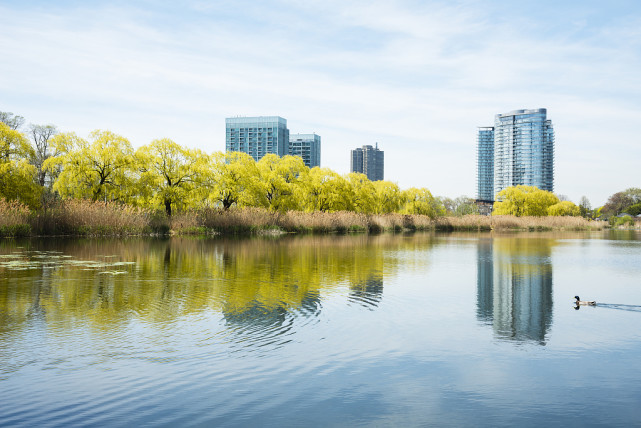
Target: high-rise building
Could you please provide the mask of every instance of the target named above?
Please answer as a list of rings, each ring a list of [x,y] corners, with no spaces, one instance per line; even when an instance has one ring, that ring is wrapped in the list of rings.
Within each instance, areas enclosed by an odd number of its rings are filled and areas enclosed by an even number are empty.
[[[374,181],[384,180],[384,152],[378,149],[378,143],[376,143],[376,147],[369,145],[365,145],[360,148],[351,150],[351,157],[350,168],[351,172],[357,172],[365,174],[369,180]]]
[[[479,127],[477,131],[477,194],[477,200],[484,202],[492,202],[494,199],[494,127]]]
[[[477,135],[478,151],[478,192],[477,196],[479,200],[494,200],[496,194],[507,187],[519,185],[535,186],[540,189],[552,192],[554,188],[554,132],[551,120],[547,119],[547,109],[517,110],[504,114],[496,114],[493,128],[479,128]],[[493,183],[493,190],[491,198],[487,199],[489,183]],[[493,161],[491,167],[489,160],[490,149],[493,151]],[[490,135],[493,135],[493,146],[489,144]]]
[[[298,156],[302,158],[306,166],[310,168],[316,167],[320,167],[321,137],[314,133],[310,134],[291,134],[289,138],[289,143],[288,154],[294,156]]]
[[[288,153],[289,145],[289,132],[286,119],[276,116],[262,116],[258,117],[246,117],[226,118],[226,152],[234,151],[246,153],[250,155],[257,161],[267,154],[272,153],[282,157]]]

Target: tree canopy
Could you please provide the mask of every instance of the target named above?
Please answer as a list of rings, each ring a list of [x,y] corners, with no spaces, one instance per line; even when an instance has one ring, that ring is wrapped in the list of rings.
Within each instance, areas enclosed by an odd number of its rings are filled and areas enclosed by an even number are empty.
[[[199,150],[184,148],[169,139],[158,139],[145,146],[140,147],[135,154],[135,160],[140,173],[138,194],[151,205],[159,205],[163,206],[167,215],[172,216],[172,208],[178,205],[183,208],[191,204],[190,198],[198,198],[198,192],[194,191],[198,184],[202,179],[203,171],[209,158]]]
[[[581,208],[570,201],[562,201],[558,203],[553,205],[548,208],[548,215],[553,216],[581,216]]]
[[[33,208],[38,207],[40,196],[42,191],[35,181],[37,169],[28,162],[34,156],[34,151],[26,137],[19,131],[10,127],[3,122],[0,122],[0,197],[9,200],[13,200],[21,202]]]
[[[623,191],[615,193],[611,195],[605,205],[600,209],[599,213],[608,216],[615,216],[624,212],[632,214],[632,212],[636,212],[636,208],[632,208],[641,202],[641,188],[629,188]]]
[[[535,216],[549,216],[548,209],[552,206],[561,202],[553,193],[539,189],[533,186],[528,186],[520,185],[506,188],[501,191],[497,194],[497,200],[494,204],[493,215]]]
[[[61,170],[55,182],[53,188],[63,196],[81,198],[88,198],[94,201],[99,199],[112,200],[122,200],[128,192],[128,188],[131,184],[129,172],[134,162],[133,151],[130,142],[125,138],[108,131],[95,130],[90,134],[91,142],[81,138],[72,133],[62,133],[52,139],[52,143],[59,155],[51,157],[44,162],[44,168],[48,170]]]

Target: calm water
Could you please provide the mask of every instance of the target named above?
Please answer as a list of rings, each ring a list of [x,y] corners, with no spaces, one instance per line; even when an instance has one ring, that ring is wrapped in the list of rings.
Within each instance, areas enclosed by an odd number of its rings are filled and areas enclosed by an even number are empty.
[[[584,233],[336,236],[233,240],[177,239],[0,241],[0,425],[5,426],[590,426],[641,426],[641,235],[637,232]],[[572,297],[599,301],[599,306],[574,309]]]

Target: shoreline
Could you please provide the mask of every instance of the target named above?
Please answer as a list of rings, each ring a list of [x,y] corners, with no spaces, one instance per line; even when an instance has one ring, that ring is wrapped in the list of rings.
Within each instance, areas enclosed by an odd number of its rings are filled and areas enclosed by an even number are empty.
[[[77,210],[69,209],[58,212],[35,213],[14,220],[13,224],[0,224],[0,237],[82,237],[173,236],[177,235],[208,236],[227,236],[240,235],[245,236],[297,234],[360,234],[396,233],[420,231],[449,232],[530,231],[593,231],[611,228],[607,222],[590,220],[580,217],[530,217],[469,215],[432,218],[426,215],[406,214],[364,214],[344,211],[334,212],[302,212],[298,211],[278,212],[260,208],[233,209],[225,211],[210,209],[180,213],[168,218],[158,213],[124,206],[99,204],[79,206]],[[629,230],[640,230],[637,226]]]

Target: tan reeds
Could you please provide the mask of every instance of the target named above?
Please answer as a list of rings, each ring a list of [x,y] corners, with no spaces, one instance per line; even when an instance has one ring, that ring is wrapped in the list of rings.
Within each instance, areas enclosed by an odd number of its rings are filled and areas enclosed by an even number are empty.
[[[461,217],[446,217],[438,219],[436,228],[446,230],[516,230],[529,230],[534,231],[539,230],[600,230],[606,227],[606,222],[601,222],[591,221],[581,217],[573,217],[569,216],[557,217],[531,217],[497,216],[468,215]]]
[[[33,215],[27,207],[16,202],[7,202],[0,199],[0,236],[28,235],[32,232],[43,235],[125,235],[167,233],[171,232],[181,234],[295,232],[330,233],[399,231],[406,230],[477,231],[528,230],[532,231],[551,230],[600,230],[607,226],[606,222],[590,221],[580,217],[527,217],[470,215],[459,217],[445,217],[434,219],[424,215],[382,214],[363,214],[352,212],[302,212],[298,211],[276,212],[261,208],[249,208],[224,210],[208,209],[178,213],[169,220],[163,213],[110,202],[92,202],[84,200],[66,200]]]
[[[16,201],[7,201],[3,198],[0,198],[0,236],[7,236],[11,237],[18,236],[26,236],[30,234],[31,230],[29,220],[31,212],[27,206]]]
[[[288,231],[334,232],[363,231],[368,231],[368,223],[366,215],[353,212],[344,211],[334,212],[318,212],[308,213],[297,211],[289,211],[283,215],[279,226]]]
[[[39,213],[34,220],[35,231],[40,234],[53,235],[62,234],[85,235],[127,235],[147,233],[153,233],[152,226],[153,216],[151,210],[110,202],[93,202],[86,200],[78,200],[70,199],[59,203],[45,212]]]
[[[226,211],[214,209],[204,209],[196,214],[196,221],[199,226],[218,232],[241,233],[278,227],[278,218],[280,214],[276,212],[269,211],[263,208],[256,208],[252,207],[241,209],[230,209]]]

